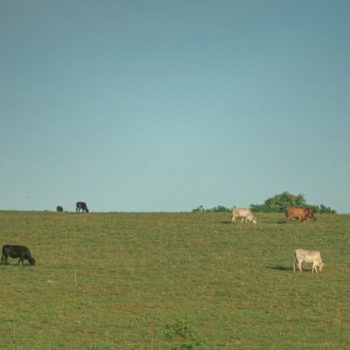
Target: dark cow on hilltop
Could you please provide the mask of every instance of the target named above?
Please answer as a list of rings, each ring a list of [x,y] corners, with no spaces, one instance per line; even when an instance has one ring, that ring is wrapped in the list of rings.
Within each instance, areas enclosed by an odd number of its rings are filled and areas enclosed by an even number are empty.
[[[77,202],[76,205],[76,212],[80,212],[78,213],[83,212],[84,214],[84,212],[88,213],[89,211],[88,207],[87,209],[87,204],[84,202]]]
[[[4,245],[2,248],[1,264],[5,263],[5,264],[9,263],[7,261],[9,257],[14,258],[19,258],[18,263],[18,265],[21,261],[23,266],[23,264],[24,260],[28,260],[28,261],[31,265],[35,265],[35,260],[32,256],[28,248],[24,246],[18,245]]]
[[[292,219],[296,219],[297,220],[301,223],[306,223],[307,219],[309,218],[313,218],[313,220],[316,220],[316,218],[313,213],[313,210],[310,208],[305,208],[289,207],[291,208],[286,208],[285,212],[286,218],[286,223]]]
[[[59,212],[63,212],[63,207],[61,206],[57,206],[56,211]]]

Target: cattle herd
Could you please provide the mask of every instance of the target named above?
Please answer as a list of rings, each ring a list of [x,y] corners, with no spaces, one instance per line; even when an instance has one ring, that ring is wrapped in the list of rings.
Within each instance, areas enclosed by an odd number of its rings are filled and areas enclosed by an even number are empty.
[[[84,212],[87,213],[89,212],[89,210],[87,206],[86,202],[84,202],[78,201],[76,204],[76,212],[78,213],[82,212],[83,214]],[[62,206],[58,205],[56,208],[57,213],[58,212],[62,212],[64,211]]]
[[[312,264],[312,272],[321,272],[324,266],[321,256],[319,251],[310,251],[302,249],[296,249],[294,252],[294,256],[293,271],[295,272],[297,267],[300,272],[302,272],[301,263],[307,263]],[[5,244],[2,248],[1,264],[8,264],[8,258],[18,258],[18,264],[27,260],[30,265],[35,265],[35,260],[27,247],[20,245],[11,245]],[[306,223],[309,218],[316,220],[316,218],[311,208],[304,208],[290,207],[285,210],[286,222],[287,224],[291,219],[297,220],[301,223]],[[232,210],[232,223],[236,223],[236,218],[241,218],[241,222],[257,224],[257,220],[250,208],[238,208],[234,207]],[[89,211],[86,202],[76,202],[76,213],[88,213]],[[63,212],[63,206],[57,206],[57,212]]]
[[[2,246],[1,264],[8,264],[8,257],[16,259],[17,258],[19,259],[17,264],[24,263],[24,260],[27,260],[30,265],[35,265],[35,260],[32,256],[29,250],[26,246],[18,245],[12,245],[6,244]],[[86,203],[80,201],[76,203],[76,213],[84,212],[88,214],[89,210]],[[63,212],[63,207],[59,205],[55,208],[57,212]]]
[[[290,207],[285,209],[286,223],[293,219],[297,220],[301,223],[306,223],[309,218],[316,220],[312,208],[304,208]],[[244,220],[246,224],[248,221],[256,224],[257,220],[250,209],[246,208],[238,208],[234,207],[232,210],[232,223],[235,223],[236,218],[241,218],[241,224]]]
[[[300,272],[302,272],[302,268],[301,265],[303,262],[307,264],[312,264],[312,272],[321,272],[324,266],[321,256],[320,251],[310,251],[302,249],[296,249],[294,253],[294,257],[293,270],[295,272],[297,267]],[[309,218],[316,220],[312,208],[304,208],[290,207],[285,209],[286,223],[287,223],[291,220],[297,220],[301,223],[306,223]],[[236,223],[236,218],[241,218],[241,223],[245,222],[246,223],[251,222],[256,225],[257,221],[256,218],[252,213],[251,209],[245,208],[238,208],[234,207],[232,210],[232,223]]]

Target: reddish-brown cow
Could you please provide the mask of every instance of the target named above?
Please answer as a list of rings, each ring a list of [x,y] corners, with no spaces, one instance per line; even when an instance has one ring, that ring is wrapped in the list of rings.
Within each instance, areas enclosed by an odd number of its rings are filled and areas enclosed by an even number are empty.
[[[308,217],[309,218],[313,218],[315,221],[316,219],[311,208],[302,208],[290,207],[285,210],[286,219],[286,223],[292,219],[294,219],[298,220],[302,223],[306,223]]]

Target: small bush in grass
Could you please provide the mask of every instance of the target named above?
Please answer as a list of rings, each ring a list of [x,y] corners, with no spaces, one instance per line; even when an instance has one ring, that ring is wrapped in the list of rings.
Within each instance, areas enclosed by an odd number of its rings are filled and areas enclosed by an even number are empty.
[[[164,337],[170,342],[172,343],[171,350],[193,350],[198,349],[198,346],[203,343],[199,338],[195,331],[194,331],[187,318],[181,319],[178,318],[174,323],[170,324],[166,324],[163,333]]]

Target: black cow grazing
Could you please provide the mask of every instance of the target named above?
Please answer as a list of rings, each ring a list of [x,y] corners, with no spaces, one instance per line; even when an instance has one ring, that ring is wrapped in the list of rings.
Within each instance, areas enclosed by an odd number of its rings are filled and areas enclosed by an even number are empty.
[[[84,202],[77,202],[76,205],[76,212],[81,212],[81,210],[84,214],[84,212],[88,213],[89,211],[87,207],[87,204]]]
[[[21,261],[23,266],[23,264],[24,260],[28,260],[28,261],[31,265],[35,265],[35,259],[32,257],[30,252],[28,248],[24,246],[16,245],[4,245],[2,248],[1,264],[5,263],[6,264],[9,257],[14,258],[19,258],[18,263],[18,265]]]
[[[56,210],[58,211],[56,212],[63,212],[63,207],[61,206],[57,206]]]

